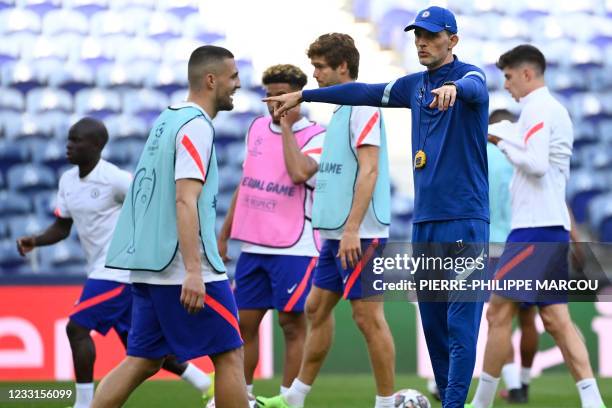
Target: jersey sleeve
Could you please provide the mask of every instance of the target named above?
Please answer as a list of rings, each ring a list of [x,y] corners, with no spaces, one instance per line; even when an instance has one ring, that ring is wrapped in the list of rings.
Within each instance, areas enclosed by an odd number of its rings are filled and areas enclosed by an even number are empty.
[[[65,194],[65,184],[66,180],[65,175],[62,175],[59,182],[58,192],[57,193],[56,206],[54,210],[54,215],[59,218],[63,218],[67,219],[72,218],[71,214],[67,205]]]
[[[381,126],[381,113],[380,109],[364,106],[359,106],[352,109],[350,123],[352,146],[356,149],[362,146],[367,145],[380,146],[381,140],[380,130]]]
[[[123,202],[132,182],[132,174],[126,171],[118,169],[113,179],[113,187],[114,197],[117,203],[121,203]]]
[[[197,118],[183,126],[179,131],[176,138],[175,181],[181,179],[196,179],[204,182],[212,150],[213,136],[211,127],[203,118]]]

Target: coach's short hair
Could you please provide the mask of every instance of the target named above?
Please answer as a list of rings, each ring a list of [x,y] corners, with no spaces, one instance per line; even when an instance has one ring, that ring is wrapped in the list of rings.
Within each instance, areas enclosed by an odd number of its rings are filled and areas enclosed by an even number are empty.
[[[350,77],[357,80],[359,68],[359,61],[360,55],[351,36],[341,33],[329,33],[322,35],[314,42],[310,45],[307,51],[308,58],[317,57],[323,57],[331,68],[335,69],[346,61]]]
[[[296,66],[289,64],[280,64],[272,66],[265,70],[262,77],[262,83],[266,85],[274,83],[285,83],[290,85],[292,89],[301,89],[307,84],[307,76],[301,69]]]
[[[536,67],[540,74],[544,74],[546,67],[546,60],[542,52],[534,46],[525,44],[516,47],[508,51],[500,56],[496,64],[497,67],[502,70],[505,68],[514,68],[524,63],[529,63]]]
[[[107,129],[103,122],[91,117],[84,117],[72,125],[69,130],[69,135],[77,134],[87,140],[91,139],[99,147],[101,151],[108,141],[109,137]]]
[[[201,89],[204,76],[208,73],[217,73],[216,68],[219,63],[226,59],[233,59],[234,55],[230,51],[225,48],[211,45],[207,45],[199,47],[192,52],[188,64],[188,80],[190,88],[197,90]]]
[[[515,114],[514,114],[507,109],[497,109],[490,113],[489,118],[489,124],[493,124],[504,120],[507,120],[511,122],[516,122],[517,119]]]

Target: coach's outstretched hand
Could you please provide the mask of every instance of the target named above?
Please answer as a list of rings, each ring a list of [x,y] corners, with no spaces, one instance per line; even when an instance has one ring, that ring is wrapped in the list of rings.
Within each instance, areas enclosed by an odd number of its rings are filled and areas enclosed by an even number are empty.
[[[279,118],[287,111],[301,103],[303,100],[301,91],[294,92],[288,93],[282,95],[276,96],[267,97],[262,100],[265,102],[276,102],[277,104],[274,110],[274,116]]]
[[[204,306],[204,301],[206,293],[205,286],[200,273],[190,273],[188,272],[183,282],[181,290],[181,297],[180,299],[181,303],[188,313],[193,314],[198,313]]]
[[[455,85],[445,85],[441,87],[430,91],[435,95],[433,100],[429,106],[429,108],[434,109],[437,107],[440,111],[445,111],[454,105],[457,95],[457,89]]]

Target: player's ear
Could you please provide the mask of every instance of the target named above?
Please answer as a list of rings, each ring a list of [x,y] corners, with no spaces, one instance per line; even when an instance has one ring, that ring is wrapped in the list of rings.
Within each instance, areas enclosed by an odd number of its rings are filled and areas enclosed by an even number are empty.
[[[342,74],[348,74],[348,65],[347,61],[343,61],[339,66],[339,72]]]
[[[458,35],[454,34],[452,34],[450,35],[449,44],[449,51],[453,49],[458,43],[459,42],[459,38]]]
[[[209,72],[205,74],[204,83],[206,88],[210,89],[214,89],[214,88],[216,84],[216,77],[213,73]]]

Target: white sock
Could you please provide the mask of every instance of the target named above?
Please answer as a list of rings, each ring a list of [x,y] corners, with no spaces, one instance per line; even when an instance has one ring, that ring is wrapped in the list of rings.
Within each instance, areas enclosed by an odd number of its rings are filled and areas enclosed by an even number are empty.
[[[247,387],[247,391],[249,394],[253,394],[253,390],[254,386],[253,384],[247,384],[246,389]]]
[[[382,396],[376,395],[375,404],[375,408],[394,408],[395,406],[395,398],[393,395],[384,397]]]
[[[181,378],[188,382],[194,387],[204,393],[208,390],[211,385],[211,381],[210,377],[194,365],[188,362],[187,368],[181,376]]]
[[[501,374],[507,389],[517,389],[521,388],[520,378],[520,374],[517,365],[514,363],[508,363],[503,366]]]
[[[522,384],[529,385],[531,380],[531,368],[529,367],[521,367],[520,374],[520,379]]]
[[[576,383],[579,393],[582,405],[582,408],[602,408],[604,404],[599,391],[596,380],[593,378],[587,378],[589,379],[584,379]]]
[[[303,408],[305,399],[307,395],[311,390],[311,386],[305,384],[297,378],[295,378],[291,386],[284,396],[287,403],[292,406],[296,408]]]
[[[499,378],[495,378],[488,374],[482,371],[479,381],[476,392],[472,401],[473,408],[490,408],[494,400],[497,387],[500,380]]]
[[[92,402],[94,393],[94,383],[75,383],[76,395],[75,401],[74,408],[89,408]]]
[[[287,393],[289,389],[289,387],[286,387],[282,385],[280,387],[280,394],[283,396],[285,396]]]

